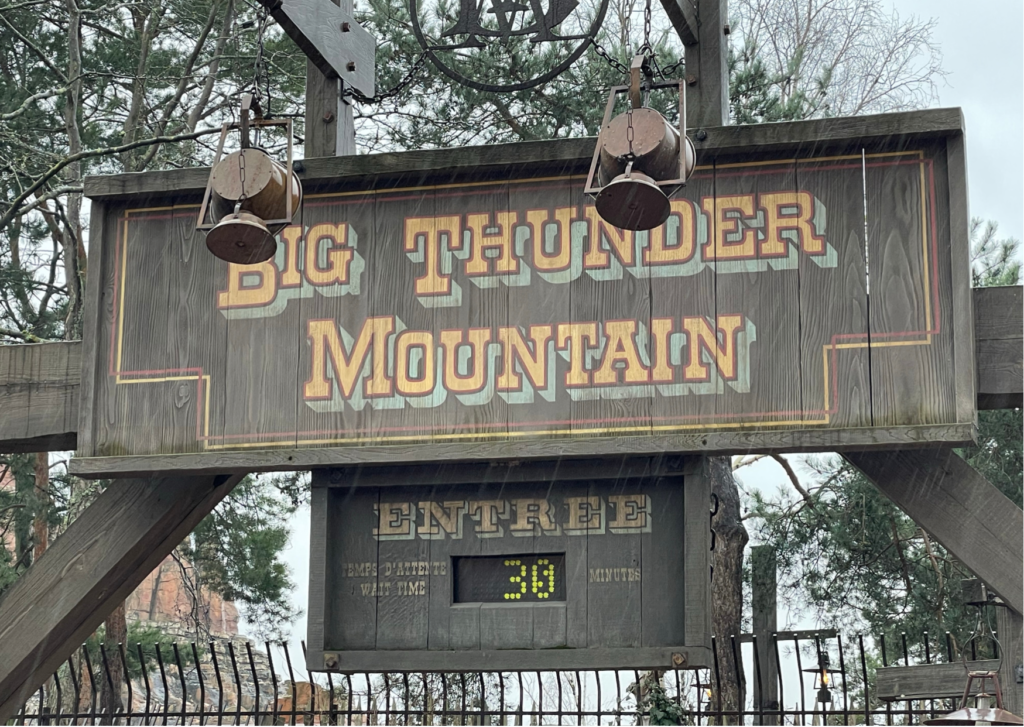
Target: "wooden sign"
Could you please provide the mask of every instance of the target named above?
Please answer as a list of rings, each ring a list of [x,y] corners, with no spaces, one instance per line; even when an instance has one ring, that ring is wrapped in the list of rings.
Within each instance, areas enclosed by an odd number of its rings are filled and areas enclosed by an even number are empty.
[[[359,486],[338,471],[315,472],[312,514],[308,668],[343,671],[496,670],[579,668],[690,668],[710,665],[709,591],[710,487],[706,479],[679,474],[629,476],[622,467],[611,466],[602,473],[551,469],[551,480],[407,486]]]
[[[468,166],[443,172],[322,181],[307,192],[299,223],[282,231],[276,259],[253,266],[228,265],[210,255],[195,228],[195,199],[177,192],[158,205],[109,199],[94,232],[90,311],[99,311],[79,451],[76,472],[90,474],[153,469],[288,469],[335,464],[670,451],[828,450],[968,441],[974,425],[973,341],[969,318],[967,240],[951,233],[952,216],[962,213],[963,184],[952,171],[945,139],[909,139],[897,146],[834,143],[806,152],[707,151],[664,226],[648,232],[623,232],[604,223],[582,192],[585,155],[555,176],[540,162],[487,173]],[[502,150],[508,164],[516,161],[515,146]]]

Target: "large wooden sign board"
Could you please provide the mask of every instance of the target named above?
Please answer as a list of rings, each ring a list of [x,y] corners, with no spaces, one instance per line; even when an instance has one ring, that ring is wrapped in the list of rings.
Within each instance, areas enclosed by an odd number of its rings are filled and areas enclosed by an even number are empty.
[[[316,471],[313,480],[313,515],[307,667],[341,671],[436,671],[595,668],[690,668],[710,666],[710,483],[698,474],[651,475],[651,467],[620,465],[561,473],[548,480],[493,481],[415,486],[368,486],[338,470]]]
[[[132,179],[97,180],[88,187],[101,204],[94,212],[89,295],[96,343],[87,356],[76,472],[87,475],[160,470],[291,469],[329,465],[691,451],[826,450],[966,442],[973,435],[975,404],[961,134],[944,112],[904,116],[900,137],[841,138],[847,120],[781,126],[773,145],[753,144],[764,129],[730,130],[734,145],[700,149],[697,173],[672,203],[672,215],[663,227],[644,233],[623,232],[604,224],[582,192],[588,143],[566,142],[432,154],[387,155],[378,160],[332,160],[334,174],[307,169],[307,193],[298,224],[284,230],[276,259],[254,266],[231,266],[211,256],[195,228],[198,174],[158,177],[142,199]],[[430,168],[368,177],[353,172],[361,168]],[[861,130],[883,126],[868,116]],[[572,156],[553,170],[550,158]]]

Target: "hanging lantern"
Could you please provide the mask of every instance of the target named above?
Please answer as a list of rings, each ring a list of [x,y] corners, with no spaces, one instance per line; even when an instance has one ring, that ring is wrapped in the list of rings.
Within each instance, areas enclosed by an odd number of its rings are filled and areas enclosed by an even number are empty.
[[[257,104],[255,118],[251,120],[252,94],[243,94],[241,122],[224,124],[199,215],[197,229],[207,231],[206,246],[217,257],[231,263],[252,264],[265,261],[273,257],[276,251],[276,233],[291,223],[302,198],[302,187],[297,175],[292,171],[293,159],[292,124],[291,119],[263,120]],[[287,137],[287,160],[284,166],[265,151],[250,143],[250,128],[284,127]],[[229,130],[240,129],[240,149],[222,158],[223,149]]]
[[[817,669],[804,669],[803,672],[815,675],[816,702],[825,705],[832,703],[832,675],[842,672],[839,670],[830,668],[830,659],[829,654],[825,651],[818,651],[818,660],[819,664]]]
[[[998,672],[967,672],[967,685],[964,689],[964,695],[958,710],[931,720],[925,720],[925,724],[929,727],[992,727],[1024,725],[1024,720],[1013,713],[1002,709],[1002,691],[999,687],[999,679]],[[981,690],[975,697],[975,707],[968,707],[967,702],[971,695],[971,687],[975,680],[981,681]],[[986,682],[991,682],[992,690],[991,695],[985,690]],[[995,699],[995,708],[990,704],[993,695]]]
[[[959,708],[955,711],[941,717],[924,720],[923,725],[1024,725],[1022,718],[1004,709],[1001,688],[998,675],[1002,662],[1004,652],[990,625],[983,615],[983,610],[988,603],[986,589],[982,585],[981,600],[970,602],[978,607],[978,624],[972,636],[966,641],[961,649],[961,661],[967,674],[967,680]],[[981,640],[985,635],[992,642],[994,651],[1000,656],[997,669],[988,671],[972,671],[968,668],[966,658],[968,647],[974,640]],[[973,707],[967,707],[972,691],[974,681],[980,681],[980,692],[974,696],[975,702]],[[993,696],[995,701],[994,708],[992,704]],[[988,692],[989,684],[992,692]]]
[[[684,184],[695,168],[695,148],[685,132],[685,87],[682,81],[651,82],[648,56],[638,55],[633,60],[630,69],[630,85],[612,88],[584,192],[595,197],[595,206],[602,219],[622,229],[635,230],[650,230],[666,222],[670,212],[669,195]],[[658,111],[643,105],[643,90],[677,87],[679,96],[679,126],[675,129]],[[617,96],[628,91],[630,106],[626,112],[611,118]]]

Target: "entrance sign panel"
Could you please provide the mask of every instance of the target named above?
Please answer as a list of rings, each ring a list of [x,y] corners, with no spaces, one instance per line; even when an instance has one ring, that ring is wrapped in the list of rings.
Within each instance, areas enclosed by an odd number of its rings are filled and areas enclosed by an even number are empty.
[[[572,667],[671,667],[707,665],[710,522],[709,483],[690,476],[555,480],[540,482],[364,487],[333,483],[330,473],[314,473],[308,666],[346,671],[417,670],[415,659],[435,670],[539,668]]]
[[[974,431],[973,379],[955,371],[972,332],[958,328],[954,303],[966,265],[966,243],[951,236],[950,194],[956,192],[944,141],[922,140],[893,150],[845,146],[812,154],[706,155],[664,225],[649,232],[624,232],[604,224],[582,193],[582,175],[540,176],[520,167],[515,178],[459,172],[434,185],[428,175],[352,187],[352,179],[307,195],[300,224],[283,229],[276,258],[253,266],[230,265],[209,255],[194,229],[196,208],[188,197],[157,205],[107,202],[100,231],[99,332],[78,456],[77,472],[142,471],[158,457],[161,467],[279,469],[312,465],[664,451],[864,448],[968,440]]]

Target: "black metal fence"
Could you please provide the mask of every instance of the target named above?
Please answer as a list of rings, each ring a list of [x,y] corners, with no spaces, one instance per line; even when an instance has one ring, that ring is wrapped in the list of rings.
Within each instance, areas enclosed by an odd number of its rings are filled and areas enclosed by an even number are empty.
[[[949,700],[879,701],[874,691],[876,667],[956,660],[951,637],[910,646],[904,636],[898,645],[859,636],[849,645],[834,631],[774,633],[766,651],[752,634],[713,640],[713,667],[706,669],[658,672],[606,671],[351,674],[309,673],[286,645],[268,644],[259,647],[243,640],[196,643],[83,648],[26,702],[13,723],[38,725],[117,724],[204,725],[214,724],[479,725],[595,724],[912,724],[955,708]],[[126,674],[118,699],[112,699],[118,674]],[[765,652],[774,663],[774,672],[762,663]],[[764,683],[777,675],[774,689]]]

